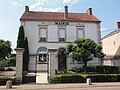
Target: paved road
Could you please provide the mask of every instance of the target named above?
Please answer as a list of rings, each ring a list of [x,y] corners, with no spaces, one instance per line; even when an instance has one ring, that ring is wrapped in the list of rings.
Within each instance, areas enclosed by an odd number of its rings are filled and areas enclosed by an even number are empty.
[[[93,87],[91,88],[73,88],[61,89],[48,89],[51,90],[120,90],[120,87]],[[47,89],[46,88],[46,90],[47,90]]]
[[[120,90],[120,82],[115,82],[111,83],[93,83],[92,85],[88,85],[84,83],[80,83],[68,84],[32,84],[34,83],[30,84],[26,84],[16,85],[18,86],[14,85],[12,89],[9,90]],[[3,86],[0,86],[0,90],[7,90],[5,88],[7,87]]]

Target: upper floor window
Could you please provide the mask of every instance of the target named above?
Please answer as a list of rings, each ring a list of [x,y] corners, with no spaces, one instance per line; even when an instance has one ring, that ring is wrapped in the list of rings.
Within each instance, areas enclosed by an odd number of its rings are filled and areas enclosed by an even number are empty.
[[[39,33],[39,41],[42,42],[46,42],[46,34],[47,28],[40,28]]]
[[[59,42],[64,42],[65,40],[65,28],[60,28],[59,31]]]
[[[82,28],[77,28],[77,38],[84,38],[84,29]]]

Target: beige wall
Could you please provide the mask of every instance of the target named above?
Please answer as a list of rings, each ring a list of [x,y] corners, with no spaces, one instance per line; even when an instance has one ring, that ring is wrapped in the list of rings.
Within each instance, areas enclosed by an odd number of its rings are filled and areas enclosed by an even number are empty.
[[[103,49],[104,54],[106,54],[106,56],[111,57],[111,59],[104,60],[103,63],[104,65],[115,66],[120,66],[120,61],[117,57],[117,60],[112,58],[113,56],[120,56],[120,39],[119,41],[120,36],[120,32],[116,33],[108,37],[102,39],[102,43]]]
[[[120,55],[120,51],[119,53],[120,49],[119,51],[120,45],[120,39],[119,41],[120,36],[120,32],[118,33],[113,35],[109,37],[102,39],[103,52],[107,55],[111,56],[109,55],[113,56],[116,55]]]

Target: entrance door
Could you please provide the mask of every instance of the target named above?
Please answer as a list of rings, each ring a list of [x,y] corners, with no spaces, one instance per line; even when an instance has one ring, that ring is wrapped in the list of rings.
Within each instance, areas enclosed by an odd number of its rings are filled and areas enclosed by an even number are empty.
[[[67,69],[66,66],[67,68],[66,63],[66,55],[64,54],[65,50],[66,49],[62,48],[60,50],[59,48],[58,55],[58,71],[64,70]]]

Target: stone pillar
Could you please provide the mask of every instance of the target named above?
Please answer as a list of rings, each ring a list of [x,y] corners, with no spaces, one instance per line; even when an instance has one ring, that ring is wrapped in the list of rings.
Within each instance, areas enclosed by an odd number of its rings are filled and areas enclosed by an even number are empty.
[[[50,74],[50,78],[51,77],[55,75],[55,68],[56,70],[55,66],[56,68],[55,58],[55,54],[50,53],[49,56],[49,61],[50,59],[49,64]]]
[[[22,83],[22,76],[23,62],[23,55],[24,49],[22,48],[17,48],[15,49],[16,53],[16,80],[20,83]]]

